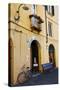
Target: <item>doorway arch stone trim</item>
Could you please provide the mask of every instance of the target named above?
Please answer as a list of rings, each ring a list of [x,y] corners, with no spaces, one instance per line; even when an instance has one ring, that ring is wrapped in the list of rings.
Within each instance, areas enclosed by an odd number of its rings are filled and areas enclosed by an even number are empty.
[[[31,54],[31,45],[33,41],[37,41],[36,42],[38,46],[38,57],[39,67],[39,71],[43,70],[42,69],[41,64],[41,47],[39,42],[36,38],[32,38],[30,41],[30,48],[29,46],[30,50],[30,62],[31,62],[31,57],[32,59]],[[30,63],[30,64],[31,64],[31,63]]]

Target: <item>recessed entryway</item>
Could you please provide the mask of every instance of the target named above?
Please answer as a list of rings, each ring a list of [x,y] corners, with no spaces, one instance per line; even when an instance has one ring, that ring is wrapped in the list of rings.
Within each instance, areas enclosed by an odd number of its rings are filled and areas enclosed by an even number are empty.
[[[55,66],[55,49],[53,45],[51,43],[49,46],[49,62],[54,64],[52,65]]]
[[[31,44],[31,70],[34,72],[38,72],[39,70],[39,44],[37,40],[33,40]]]
[[[13,82],[13,60],[14,52],[13,47],[13,43],[12,39],[9,39],[9,44],[8,48],[9,50],[9,55],[8,53],[9,57],[8,61],[9,59],[8,64],[9,64],[8,71],[8,85],[11,86]]]

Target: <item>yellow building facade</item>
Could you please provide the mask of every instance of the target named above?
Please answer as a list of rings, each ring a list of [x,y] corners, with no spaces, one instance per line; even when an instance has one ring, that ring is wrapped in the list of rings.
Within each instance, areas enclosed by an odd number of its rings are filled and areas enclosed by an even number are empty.
[[[54,67],[58,67],[58,21],[57,16],[58,18],[57,14],[58,15],[57,11],[58,7],[56,6],[51,6],[37,5],[27,4],[11,3],[13,4],[9,4],[9,18],[8,16],[9,20],[9,37],[8,41],[9,41],[10,52],[9,55],[10,53],[9,60],[9,71],[10,80],[9,82],[13,85],[15,85],[17,81],[17,78],[20,71],[21,73],[21,69],[24,64],[26,68],[27,67],[28,67],[34,71],[34,69],[37,71],[42,72],[42,64],[49,63],[53,63]],[[33,66],[34,62],[36,63],[37,67],[37,69],[34,68]],[[53,9],[53,13],[52,11]]]

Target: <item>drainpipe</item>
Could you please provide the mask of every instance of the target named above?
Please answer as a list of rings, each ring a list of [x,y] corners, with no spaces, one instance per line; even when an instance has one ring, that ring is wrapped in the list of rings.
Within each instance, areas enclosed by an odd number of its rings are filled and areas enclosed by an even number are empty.
[[[45,25],[46,29],[45,27],[46,31],[46,51],[47,55],[46,56],[46,60],[48,57],[48,34],[47,23],[47,19],[46,10],[47,8],[45,6]]]
[[[48,38],[47,27],[47,21],[46,10],[46,6],[45,8],[45,20],[46,32],[46,45],[48,42]]]

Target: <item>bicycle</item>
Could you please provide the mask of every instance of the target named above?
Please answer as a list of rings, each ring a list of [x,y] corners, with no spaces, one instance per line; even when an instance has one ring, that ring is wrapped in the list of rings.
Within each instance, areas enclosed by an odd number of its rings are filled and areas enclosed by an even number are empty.
[[[31,78],[31,70],[30,72],[29,67],[25,68],[25,65],[24,65],[21,70],[24,70],[18,74],[17,80],[18,84],[21,84],[27,81]]]

